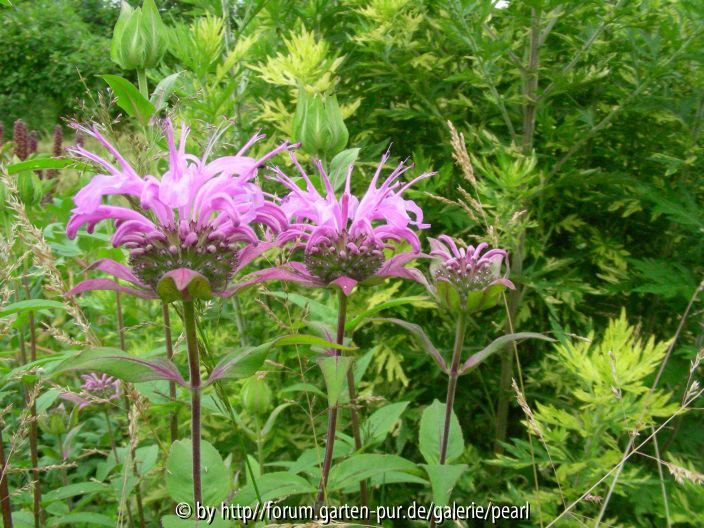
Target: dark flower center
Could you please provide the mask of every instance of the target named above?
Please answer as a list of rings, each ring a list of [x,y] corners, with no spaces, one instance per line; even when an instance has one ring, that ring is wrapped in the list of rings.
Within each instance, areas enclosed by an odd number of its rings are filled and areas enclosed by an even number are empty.
[[[311,274],[328,283],[344,276],[349,277],[357,281],[362,281],[372,276],[380,269],[384,262],[383,245],[364,234],[350,236],[346,231],[341,233],[334,239],[327,238],[323,239],[313,247],[307,250],[304,257],[305,266]]]
[[[153,237],[138,244],[125,245],[131,248],[129,262],[135,274],[144,282],[154,288],[165,273],[180,268],[186,268],[202,274],[210,283],[211,288],[215,291],[224,290],[237,267],[239,250],[236,242],[215,232],[211,225],[197,227],[196,222],[192,222],[179,228],[162,229],[163,237]]]

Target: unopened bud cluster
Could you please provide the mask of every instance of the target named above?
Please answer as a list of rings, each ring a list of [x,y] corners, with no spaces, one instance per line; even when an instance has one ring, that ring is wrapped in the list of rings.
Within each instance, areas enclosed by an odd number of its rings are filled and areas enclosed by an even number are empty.
[[[120,393],[121,384],[120,380],[104,374],[91,373],[86,375],[81,376],[84,381],[82,385],[82,389],[99,399],[109,400],[118,398]]]
[[[434,272],[434,278],[437,280],[443,280],[449,282],[457,289],[460,294],[465,294],[474,291],[481,291],[495,281],[499,276],[496,264],[492,261],[476,262],[466,259],[453,259],[442,263]]]
[[[304,259],[306,267],[310,273],[326,282],[330,282],[344,276],[352,278],[358,281],[362,281],[374,275],[380,268],[384,262],[383,245],[364,234],[360,234],[353,236],[344,231],[335,238],[323,238],[306,251]]]
[[[180,268],[186,268],[198,272],[208,279],[212,288],[216,290],[224,289],[237,267],[239,247],[235,236],[225,236],[210,225],[198,227],[197,222],[181,220],[178,228],[152,233],[146,236],[142,235],[139,240],[131,240],[124,245],[130,250],[129,262],[135,273],[144,283],[156,288],[159,281],[166,272]]]

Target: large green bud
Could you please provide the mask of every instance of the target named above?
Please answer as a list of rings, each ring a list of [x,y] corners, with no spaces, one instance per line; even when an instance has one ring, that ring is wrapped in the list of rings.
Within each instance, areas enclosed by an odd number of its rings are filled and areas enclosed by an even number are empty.
[[[309,94],[303,87],[299,88],[297,107],[293,124],[293,132],[295,140],[301,143],[302,150],[309,154],[330,159],[345,148],[350,137],[335,95]]]
[[[265,414],[270,409],[272,402],[272,392],[267,383],[262,379],[255,375],[245,381],[241,393],[241,403],[245,410],[254,414],[261,415]]]
[[[123,1],[119,18],[114,29],[111,50],[111,59],[125,70],[141,70],[157,66],[161,61],[167,49],[167,30],[160,16],[154,0],[144,0],[142,7],[134,9],[127,3]]]

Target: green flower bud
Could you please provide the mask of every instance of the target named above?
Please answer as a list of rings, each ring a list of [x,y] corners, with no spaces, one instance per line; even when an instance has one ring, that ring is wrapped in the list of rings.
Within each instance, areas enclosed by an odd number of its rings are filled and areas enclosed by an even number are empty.
[[[299,90],[297,106],[293,124],[294,139],[301,143],[301,148],[309,154],[321,157],[325,156],[331,158],[336,154],[344,149],[350,137],[335,95],[309,94],[302,86]]]
[[[41,200],[43,196],[43,187],[36,173],[32,171],[24,171],[19,174],[17,180],[17,184],[19,199],[27,206],[37,205]]]
[[[144,0],[142,8],[133,9],[130,5],[123,1],[119,18],[114,29],[111,50],[111,59],[125,70],[141,70],[157,66],[161,61],[167,49],[167,30],[161,18],[153,0]]]
[[[42,416],[39,420],[39,426],[44,432],[55,435],[60,435],[65,434],[68,428],[68,421],[69,416],[63,404],[61,404],[54,409],[49,413]]]
[[[241,403],[246,411],[259,415],[263,415],[271,408],[272,400],[272,392],[267,383],[262,379],[255,375],[245,381],[241,393]]]

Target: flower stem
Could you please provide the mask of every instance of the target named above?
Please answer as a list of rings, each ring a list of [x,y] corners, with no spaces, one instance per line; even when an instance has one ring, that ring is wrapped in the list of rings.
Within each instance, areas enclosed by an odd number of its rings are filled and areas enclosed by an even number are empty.
[[[445,464],[449,437],[452,414],[457,383],[460,362],[463,343],[466,330],[466,315],[460,314],[457,320],[456,333],[451,366],[449,375],[444,426],[440,449],[439,464]]]
[[[146,98],[144,99],[149,99],[148,84],[146,73],[145,69],[138,69],[137,71],[138,81],[138,85],[140,93]]]
[[[172,361],[174,356],[170,320],[169,307],[167,303],[162,303],[163,325],[164,329],[165,345],[167,353],[167,360]],[[178,438],[178,425],[176,408],[170,412],[169,423],[171,444],[173,444]],[[169,398],[172,405],[175,405],[176,397],[176,385],[174,381],[169,381]]]
[[[116,290],[116,307],[118,327],[118,332],[120,348],[123,352],[126,351],[125,330],[123,312],[121,302],[120,292]],[[143,506],[141,491],[141,487],[138,479],[135,488],[135,494],[137,506],[137,511],[141,528],[145,528],[145,524]],[[126,461],[132,458],[132,467],[135,478],[138,478],[137,464],[134,455],[134,450],[130,448]],[[130,408],[130,401],[126,383],[125,385],[124,400],[125,412],[129,422]],[[133,520],[130,506],[127,502],[127,509],[131,524],[133,525]]]
[[[192,406],[191,412],[192,438],[192,462],[194,506],[202,502],[201,465],[201,425],[200,412],[201,402],[200,397],[201,385],[199,365],[199,356],[197,340],[194,307],[193,301],[184,301],[184,323],[187,342]]]
[[[7,466],[5,457],[3,440],[2,435],[2,424],[0,424],[0,509],[2,513],[3,523],[4,528],[12,528],[13,524],[11,515],[12,509],[10,499],[9,489],[7,479]]]
[[[439,456],[439,464],[444,465],[446,460],[447,451],[455,396],[463,343],[466,331],[466,314],[460,313],[457,320],[455,340],[451,366],[449,374],[446,402],[446,407],[444,424]],[[435,520],[431,520],[430,524],[430,528],[434,528],[436,524]]]
[[[328,423],[326,435],[326,445],[320,483],[315,505],[316,510],[320,509],[326,497],[326,491],[329,473],[331,468],[336,429],[338,410],[338,405],[328,408]],[[343,344],[346,319],[347,305],[347,296],[340,290],[339,295],[337,331],[336,340],[337,344]],[[334,349],[334,356],[341,356],[340,350]]]

